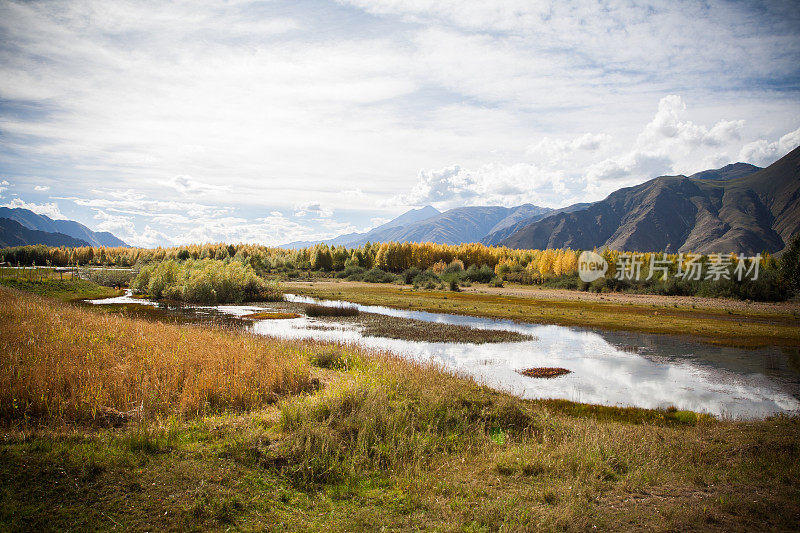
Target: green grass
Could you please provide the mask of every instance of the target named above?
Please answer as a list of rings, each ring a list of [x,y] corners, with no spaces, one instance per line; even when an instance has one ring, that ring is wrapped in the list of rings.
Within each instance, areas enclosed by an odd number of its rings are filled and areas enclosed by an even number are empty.
[[[54,298],[64,301],[72,301],[86,299],[108,298],[121,295],[122,291],[108,287],[102,286],[92,282],[80,279],[70,280],[48,279],[34,280],[6,277],[0,279],[0,285],[14,289]]]

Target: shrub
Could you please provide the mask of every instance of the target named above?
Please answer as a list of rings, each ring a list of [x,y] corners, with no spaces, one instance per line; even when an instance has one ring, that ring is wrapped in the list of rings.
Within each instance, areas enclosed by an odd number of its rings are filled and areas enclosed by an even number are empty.
[[[464,265],[462,261],[458,259],[454,259],[443,269],[442,274],[447,274],[460,273],[464,271]]]
[[[439,285],[441,280],[432,270],[428,269],[417,274],[412,280],[414,287],[422,287],[428,289],[432,289]]]
[[[552,288],[574,290],[576,290],[582,287],[581,283],[582,283],[577,274],[562,274],[562,275],[545,280],[542,285]]]
[[[127,287],[136,274],[135,271],[128,269],[95,269],[84,268],[79,272],[82,278],[107,287]]]
[[[143,267],[131,284],[132,291],[139,294],[146,294],[155,299],[165,298],[205,304],[240,303],[247,301],[281,301],[283,297],[277,283],[269,284],[255,274],[252,266],[237,261],[191,260],[180,262],[171,260]]]
[[[478,283],[489,283],[495,275],[494,270],[485,264],[480,267],[472,264],[465,272],[465,277],[470,281]]]
[[[527,269],[522,269],[514,271],[508,271],[502,276],[504,280],[524,284],[532,284],[538,280],[538,273],[535,273]]]
[[[501,288],[504,286],[504,282],[502,278],[498,277],[495,277],[490,280],[489,285],[490,287],[494,287]]]
[[[379,268],[372,268],[363,275],[362,280],[363,281],[371,283],[392,283],[397,279],[395,275],[384,271]]]
[[[332,347],[322,349],[311,357],[311,363],[315,366],[321,368],[339,370],[349,370],[360,366],[360,362],[356,356],[350,353],[347,353],[338,348]]]
[[[364,268],[354,265],[350,265],[343,270],[336,273],[335,277],[339,279],[346,279],[350,281],[360,281],[365,270]]]
[[[423,272],[422,270],[416,267],[411,267],[405,270],[400,276],[405,284],[414,284],[414,278]]]

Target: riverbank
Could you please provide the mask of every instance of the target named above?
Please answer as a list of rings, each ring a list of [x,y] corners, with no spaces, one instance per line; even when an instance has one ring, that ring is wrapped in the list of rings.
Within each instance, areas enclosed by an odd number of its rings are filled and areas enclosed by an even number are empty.
[[[0,277],[0,286],[4,286],[9,288],[32,293],[42,296],[51,297],[63,301],[79,301],[85,299],[91,299],[108,298],[121,295],[123,291],[118,289],[102,286],[89,281],[78,279],[71,279],[65,280],[53,279],[31,280],[22,278]]]
[[[286,282],[285,291],[323,299],[341,299],[365,305],[377,305],[422,311],[441,312],[515,320],[534,323],[634,331],[650,333],[692,335],[714,344],[742,347],[780,346],[800,347],[800,304],[793,302],[749,304],[732,300],[641,295],[579,293],[575,291],[548,289],[537,290],[514,286],[501,288],[473,285],[462,292],[418,290],[408,286],[339,281],[316,281],[312,282]]]
[[[95,410],[61,410],[59,416],[26,416],[9,408],[16,400],[4,395],[0,453],[0,524],[9,529],[123,529],[127,530],[250,529],[310,531],[335,530],[583,530],[592,529],[711,530],[796,529],[800,520],[800,418],[783,417],[751,422],[720,421],[684,412],[594,406],[562,401],[529,401],[491,390],[434,368],[351,346],[256,338],[228,328],[163,324],[104,313],[0,287],[0,350],[4,371],[27,372],[37,365],[50,364],[49,377],[79,371],[71,385],[46,389],[85,402],[97,401]],[[211,391],[190,378],[201,371],[216,394],[161,394],[139,399],[130,396],[144,390],[137,376],[162,375],[168,367],[179,371],[186,360],[185,380],[167,380],[175,386]],[[81,376],[118,376],[117,395],[104,396],[97,383]],[[299,386],[283,388],[275,377],[290,367]],[[277,394],[246,395],[260,381]],[[36,398],[35,380],[23,379],[18,406],[26,389]],[[206,398],[191,409],[181,409],[183,398]],[[270,366],[248,364],[268,351]],[[190,365],[207,359],[217,365],[205,371]],[[241,370],[263,370],[243,380]],[[69,349],[56,341],[69,338]]]

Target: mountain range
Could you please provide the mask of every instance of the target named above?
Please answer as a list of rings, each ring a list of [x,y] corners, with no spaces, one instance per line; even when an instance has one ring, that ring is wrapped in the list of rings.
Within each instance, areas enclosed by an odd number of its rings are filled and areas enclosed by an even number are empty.
[[[55,220],[45,215],[41,215],[27,209],[0,207],[0,246],[15,246],[33,244],[46,244],[50,246],[66,246],[71,247],[82,246],[126,247],[126,243],[109,232],[94,232],[84,225],[72,220]]]
[[[560,248],[587,249],[608,247],[616,250],[714,253],[736,252],[751,255],[764,251],[779,252],[788,245],[792,237],[800,232],[800,147],[764,169],[740,163],[688,176],[661,176],[639,185],[615,191],[603,200],[592,204],[585,209],[546,217],[529,225],[499,243],[514,248]]]
[[[764,169],[747,163],[736,163],[686,176],[661,176],[636,186],[617,190],[603,200],[555,209],[527,204],[515,207],[483,206],[460,207],[441,212],[430,206],[410,211],[393,220],[366,233],[353,233],[325,241],[329,245],[359,246],[367,242],[433,242],[445,244],[458,244],[472,242],[516,248],[557,248],[590,249],[607,247],[620,250],[713,253],[735,252],[750,255],[763,251],[780,252],[800,230],[800,147]],[[317,242],[295,242],[283,246],[289,248],[307,247]]]
[[[7,247],[20,246],[32,244],[43,244],[49,246],[56,246],[77,247],[88,246],[87,242],[62,233],[54,232],[48,232],[30,229],[11,219],[7,218],[0,218],[0,248]]]

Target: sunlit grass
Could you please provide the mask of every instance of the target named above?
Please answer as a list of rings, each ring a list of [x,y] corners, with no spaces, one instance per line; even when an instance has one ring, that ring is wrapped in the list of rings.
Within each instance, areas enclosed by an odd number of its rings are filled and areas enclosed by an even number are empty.
[[[0,416],[5,419],[36,419],[97,420],[108,409],[124,412],[133,411],[147,417],[170,414],[192,416],[227,409],[247,409],[273,401],[281,394],[299,392],[307,387],[309,380],[307,360],[301,355],[302,347],[238,332],[188,326],[178,326],[97,313],[31,295],[0,289],[0,354]]]
[[[105,298],[121,295],[122,291],[109,287],[102,286],[82,279],[67,279],[61,280],[57,278],[47,277],[39,279],[29,278],[0,277],[0,285],[45,296],[66,300],[71,300]]]

